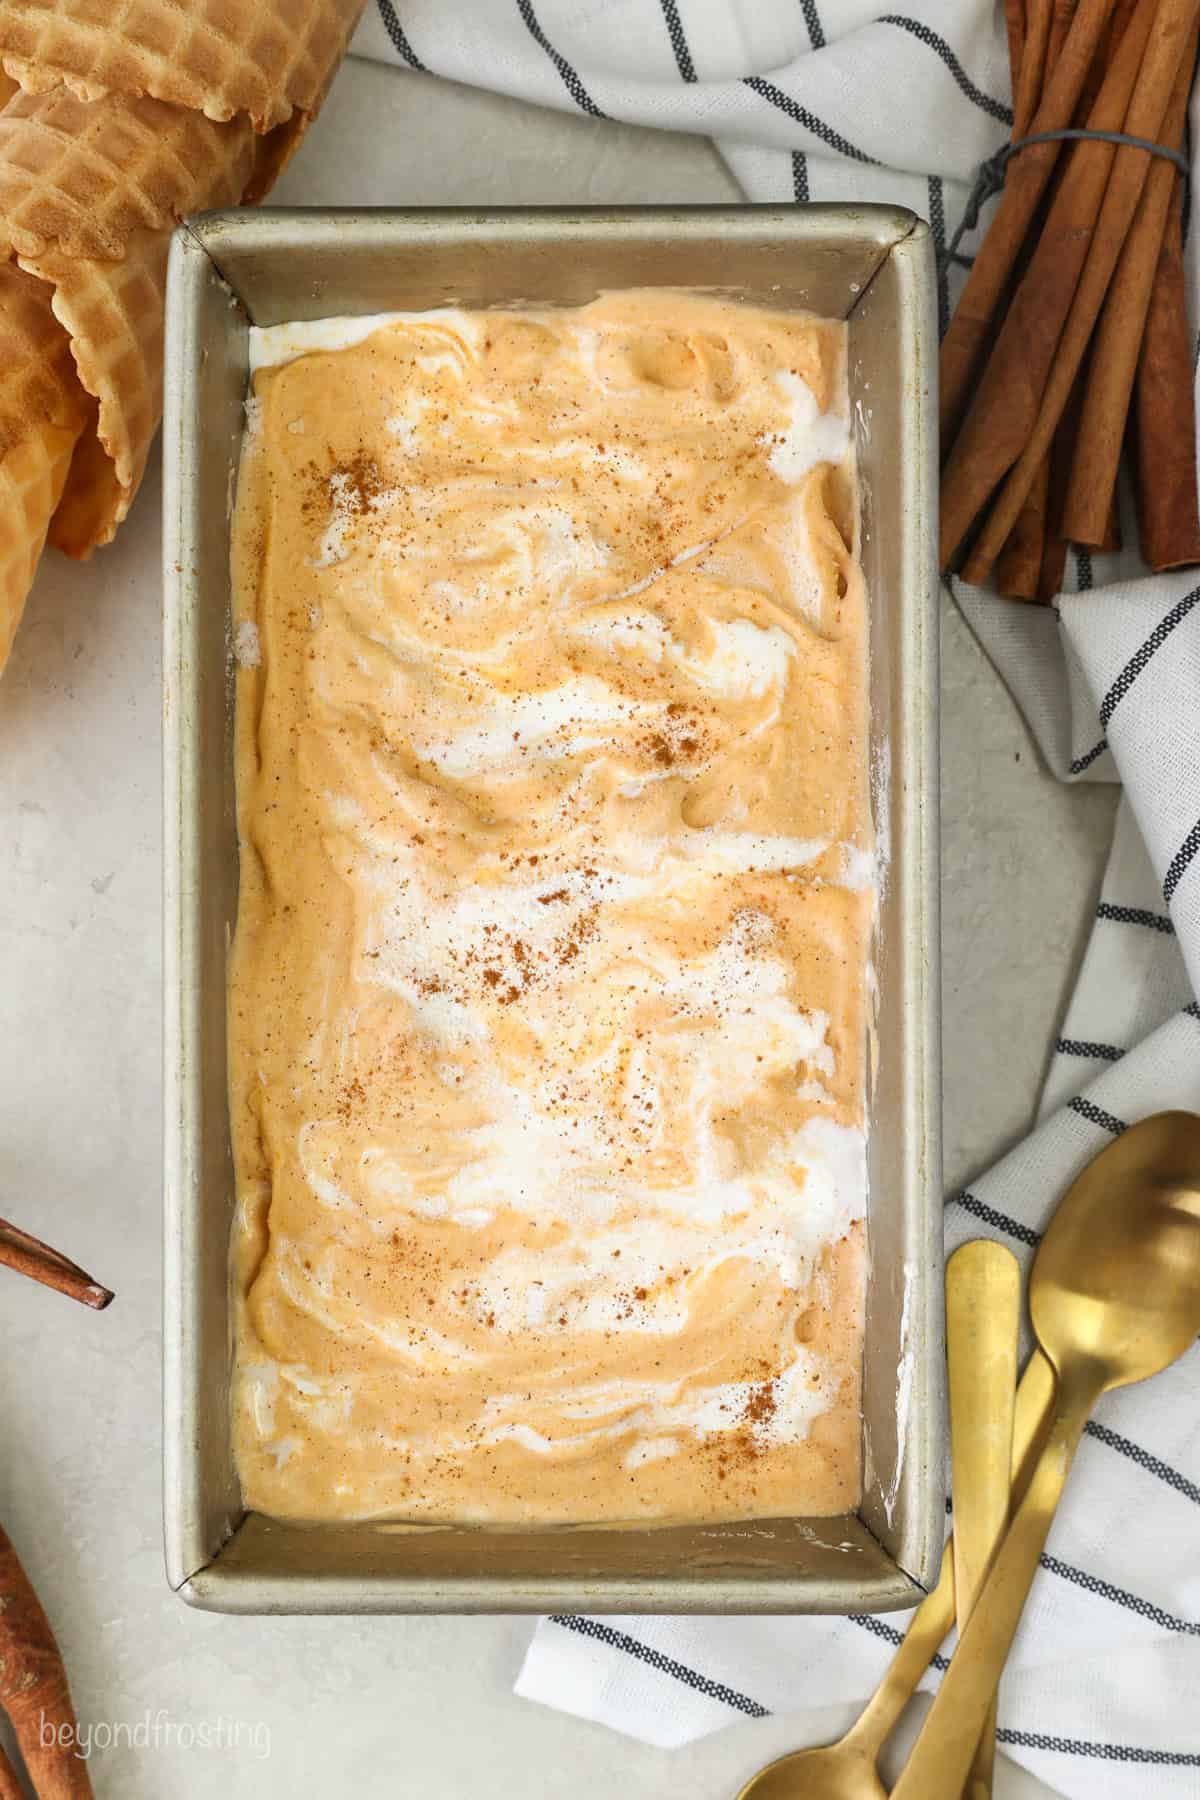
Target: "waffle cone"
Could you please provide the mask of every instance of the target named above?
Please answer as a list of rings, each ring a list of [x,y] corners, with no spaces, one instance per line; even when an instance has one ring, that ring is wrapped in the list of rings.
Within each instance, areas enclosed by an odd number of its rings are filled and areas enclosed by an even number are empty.
[[[161,412],[164,300],[169,233],[191,211],[262,199],[297,145],[329,86],[363,0],[0,0],[0,508],[0,667],[44,540],[80,558],[111,539],[137,491]]]
[[[29,92],[45,92],[59,84],[90,100],[110,92],[155,98],[223,121],[244,113],[261,133],[299,113],[315,113],[330,73],[343,55],[364,0],[190,0],[138,0],[117,5],[113,0],[5,0],[0,10],[0,65]]]
[[[0,454],[8,451],[25,437],[30,427],[45,423],[79,424],[81,408],[68,341],[52,315],[50,291],[39,281],[8,264],[0,263]]]
[[[52,518],[64,490],[75,448],[86,421],[86,405],[76,377],[67,336],[52,315],[50,289],[10,264],[0,264],[0,670],[6,661]]]
[[[165,232],[198,207],[239,201],[251,182],[261,145],[245,118],[218,125],[197,112],[153,100],[113,96],[87,103],[60,86],[47,95],[15,94],[0,114],[0,249],[35,258],[55,249],[68,256],[119,260],[133,232],[144,229]]]
[[[137,491],[161,412],[163,325],[168,237],[148,230],[134,233],[120,261],[73,257],[56,250],[35,259],[21,258],[21,267],[51,288],[53,314],[67,335],[79,382],[96,403],[72,466],[63,502],[63,519],[56,518],[49,541],[74,556],[86,556],[96,546],[110,541]],[[80,525],[90,520],[90,532],[85,536]],[[104,452],[96,456],[93,443]]]
[[[277,153],[273,133],[259,139],[244,117],[219,124],[198,113],[154,100],[115,95],[84,102],[60,86],[44,96],[18,92],[0,114],[0,250],[16,256],[22,270],[49,286],[53,313],[67,335],[79,383],[96,402],[72,462],[49,542],[77,557],[111,540],[139,485],[161,409],[164,294],[169,230],[197,208],[237,203],[258,178],[262,156]]]
[[[0,459],[0,671],[5,666],[45,542],[50,521],[58,506],[75,449],[76,433],[43,423]]]

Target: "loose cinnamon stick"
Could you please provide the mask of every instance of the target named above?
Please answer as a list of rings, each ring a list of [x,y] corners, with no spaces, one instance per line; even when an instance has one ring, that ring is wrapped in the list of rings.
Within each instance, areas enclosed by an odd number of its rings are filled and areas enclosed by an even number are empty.
[[[1181,218],[1182,182],[1177,180],[1147,315],[1138,368],[1131,425],[1139,536],[1143,560],[1157,572],[1200,562],[1200,503],[1197,490],[1196,423],[1189,325],[1185,308]]]
[[[1008,165],[1004,189],[988,232],[979,247],[943,343],[940,360],[940,419],[943,447],[948,449],[985,356],[997,311],[1005,295],[1032,220],[1063,147],[1053,142],[1023,149]],[[1030,126],[1036,133],[1069,127],[1112,6],[1112,0],[1081,0],[1047,85],[1045,95]],[[1148,11],[1152,11],[1152,0],[1142,0]]]
[[[7,1535],[0,1527],[0,1702],[10,1719],[38,1800],[92,1800],[93,1792],[85,1760],[78,1755],[78,1728],[61,1653],[46,1615]]]
[[[1090,239],[1090,248],[1057,345],[1051,357],[1048,378],[1023,450],[1012,464],[972,550],[968,578],[976,584],[985,579],[1018,514],[1041,461],[1047,452],[1079,369],[1149,172],[1150,152],[1122,146],[1111,161],[1111,176]],[[1191,63],[1184,67],[1185,52],[1192,35],[1200,0],[1162,0],[1124,123],[1125,132],[1156,141],[1178,82],[1191,83]],[[955,496],[960,516],[964,497],[979,480],[979,471],[968,468]],[[995,419],[1011,442],[1011,419],[999,412]],[[1090,155],[1105,147],[1085,143],[1076,147]]]
[[[996,562],[996,586],[1000,594],[1009,598],[1033,601],[1038,598],[1043,565],[1051,466],[1046,458],[1014,526]]]
[[[115,1296],[68,1258],[8,1221],[0,1219],[0,1264],[97,1310],[104,1310]]]
[[[1177,170],[1165,158],[1155,158],[1146,178],[1144,190],[1103,305],[1088,372],[1075,457],[1063,517],[1064,536],[1085,546],[1102,547],[1113,508],[1118,468],[1153,282],[1157,271]],[[1195,60],[1194,31],[1158,139],[1171,150],[1181,146]]]

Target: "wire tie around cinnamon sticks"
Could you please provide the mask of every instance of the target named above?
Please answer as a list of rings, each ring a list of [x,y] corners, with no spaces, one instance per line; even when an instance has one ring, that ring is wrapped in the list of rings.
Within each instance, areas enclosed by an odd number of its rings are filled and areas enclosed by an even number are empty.
[[[1134,148],[1159,156],[1173,163],[1186,181],[1190,178],[1190,164],[1181,152],[1158,142],[1122,132],[1075,127],[1064,128],[1029,135],[1001,147],[994,155],[982,162],[961,220],[939,259],[944,270],[956,261],[969,261],[958,257],[958,249],[963,237],[977,227],[982,207],[1003,188],[1009,159],[1019,152],[1034,145],[1056,141],[1094,141]]]

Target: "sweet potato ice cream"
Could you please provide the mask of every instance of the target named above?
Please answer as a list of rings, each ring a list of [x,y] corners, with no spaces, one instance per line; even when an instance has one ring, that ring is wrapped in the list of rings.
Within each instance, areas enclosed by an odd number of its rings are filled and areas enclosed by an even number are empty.
[[[857,560],[842,326],[679,293],[628,292],[559,313],[433,313],[260,331],[236,508],[237,779],[241,878],[229,1016],[237,1211],[231,1262],[236,1299],[235,1446],[247,1506],[288,1519],[380,1518],[508,1523],[706,1519],[841,1511],[858,1500],[863,1265],[865,981],[873,905],[866,749],[865,595]]]

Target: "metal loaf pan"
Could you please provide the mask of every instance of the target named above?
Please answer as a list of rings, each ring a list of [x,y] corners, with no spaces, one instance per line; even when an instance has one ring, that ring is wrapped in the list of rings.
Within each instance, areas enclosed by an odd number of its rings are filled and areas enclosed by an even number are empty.
[[[231,1612],[876,1612],[913,1605],[936,1571],[943,1537],[943,1472],[938,913],[938,618],[935,564],[934,265],[928,228],[897,208],[816,206],[601,210],[227,212],[204,215],[177,231],[170,261],[165,416],[165,1530],[169,1583],[192,1605]],[[641,285],[718,289],[751,301],[849,318],[851,400],[858,434],[864,557],[871,598],[872,750],[879,838],[889,851],[876,954],[879,1004],[870,1112],[870,1256],[864,1379],[866,1493],[858,1514],[690,1527],[502,1531],[361,1524],[296,1528],[243,1510],[230,1451],[227,1247],[234,1201],[226,1086],[226,961],[236,913],[238,873],[233,790],[229,522],[247,386],[248,325],[399,309],[583,303],[602,291]]]

